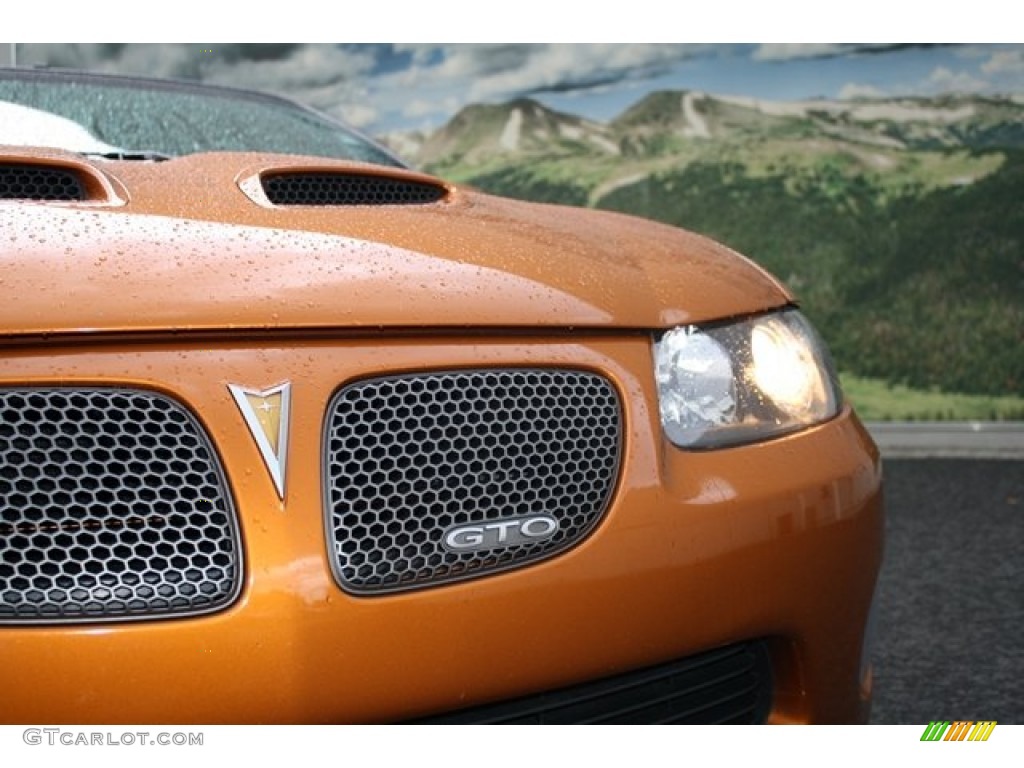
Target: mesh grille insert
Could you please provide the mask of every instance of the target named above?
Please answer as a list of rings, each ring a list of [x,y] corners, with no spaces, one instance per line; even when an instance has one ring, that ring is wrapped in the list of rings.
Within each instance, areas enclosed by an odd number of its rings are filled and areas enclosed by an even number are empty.
[[[339,391],[330,405],[325,439],[327,527],[334,571],[342,587],[356,593],[379,593],[451,582],[520,565],[562,552],[592,532],[607,507],[617,477],[621,438],[621,411],[618,395],[609,381],[593,373],[557,370],[504,369],[395,376],[358,382]],[[540,514],[557,519],[557,531],[548,537],[469,551],[451,551],[444,546],[445,535],[455,527],[506,521]]]
[[[0,389],[0,623],[139,618],[205,613],[230,603],[240,587],[241,553],[234,513],[218,459],[202,428],[182,406],[160,394],[128,389],[24,389]]]
[[[72,201],[85,199],[85,191],[77,174],[73,170],[28,164],[0,164],[0,199],[19,199]]]
[[[428,183],[371,175],[333,174],[325,173],[298,173],[268,176],[261,179],[265,194],[272,203],[278,205],[323,205],[336,206],[359,205],[400,205],[433,203],[442,199],[447,194],[443,187]]]

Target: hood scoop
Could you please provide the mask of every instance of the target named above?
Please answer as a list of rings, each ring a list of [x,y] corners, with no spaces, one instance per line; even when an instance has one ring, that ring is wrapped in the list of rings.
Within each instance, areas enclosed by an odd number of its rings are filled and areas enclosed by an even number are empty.
[[[264,194],[270,203],[280,206],[381,206],[428,204],[441,201],[449,191],[441,184],[418,180],[363,173],[314,171],[264,174],[260,180]]]
[[[0,163],[0,200],[69,201],[81,201],[87,199],[86,185],[78,172],[72,168],[26,163]]]

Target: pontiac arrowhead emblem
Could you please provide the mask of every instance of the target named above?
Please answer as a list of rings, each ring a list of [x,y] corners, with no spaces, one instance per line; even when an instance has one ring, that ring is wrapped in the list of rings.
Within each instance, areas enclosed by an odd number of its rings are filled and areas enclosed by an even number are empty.
[[[279,495],[283,500],[284,494],[290,407],[290,382],[285,382],[261,391],[247,388],[232,384],[227,385],[244,418],[247,425],[256,442]]]

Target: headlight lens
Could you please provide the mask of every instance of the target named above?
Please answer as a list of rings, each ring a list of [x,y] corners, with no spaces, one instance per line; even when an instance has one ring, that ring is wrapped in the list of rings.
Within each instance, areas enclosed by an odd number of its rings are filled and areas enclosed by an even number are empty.
[[[678,446],[688,448],[720,447],[756,441],[790,432],[833,418],[840,406],[840,394],[827,350],[803,315],[792,309],[713,327],[686,326],[669,330],[655,344],[655,369],[662,424],[668,438]]]

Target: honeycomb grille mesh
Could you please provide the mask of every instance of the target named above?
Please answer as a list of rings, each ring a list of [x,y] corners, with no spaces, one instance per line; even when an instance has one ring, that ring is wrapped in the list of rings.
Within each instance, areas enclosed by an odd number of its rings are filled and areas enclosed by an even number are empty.
[[[78,176],[71,170],[26,164],[0,164],[0,199],[18,199],[72,201],[85,199],[84,189]]]
[[[202,429],[182,406],[160,394],[128,389],[27,389],[0,389],[0,623],[124,619],[204,613],[230,603],[240,586],[241,556],[236,523],[220,465]]]
[[[326,174],[303,173],[268,176],[263,179],[264,192],[272,203],[278,205],[400,205],[433,203],[444,197],[445,189],[437,185],[400,179],[370,175]]]
[[[342,587],[357,594],[388,592],[456,581],[536,561],[567,549],[591,532],[605,511],[617,477],[621,438],[621,410],[618,395],[606,378],[588,372],[536,369],[501,369],[482,371],[446,372],[378,378],[355,383],[338,392],[329,409],[325,449],[328,532],[335,573]],[[550,515],[559,522],[553,537],[468,552],[450,552],[443,544],[445,533],[455,527],[536,515]]]

